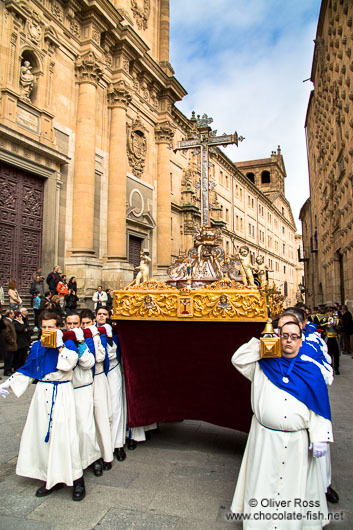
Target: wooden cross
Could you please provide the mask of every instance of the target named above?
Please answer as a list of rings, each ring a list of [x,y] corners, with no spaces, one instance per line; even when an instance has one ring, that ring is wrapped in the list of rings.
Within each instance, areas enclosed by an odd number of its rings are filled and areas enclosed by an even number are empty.
[[[200,149],[201,153],[201,226],[210,226],[209,191],[209,178],[208,174],[209,154],[209,147],[222,146],[226,146],[230,144],[238,145],[238,141],[244,140],[243,136],[238,138],[237,131],[233,134],[224,134],[220,136],[216,136],[217,131],[213,131],[209,125],[214,120],[205,114],[203,116],[196,119],[194,111],[190,120],[194,125],[194,129],[192,133],[192,137],[178,142],[174,151],[192,149]]]

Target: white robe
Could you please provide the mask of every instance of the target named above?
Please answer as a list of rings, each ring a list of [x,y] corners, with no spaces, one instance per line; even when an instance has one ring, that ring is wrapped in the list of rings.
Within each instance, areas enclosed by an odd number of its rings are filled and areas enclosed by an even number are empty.
[[[113,461],[113,449],[111,436],[112,413],[110,392],[107,377],[104,371],[105,350],[100,340],[100,338],[97,334],[94,339],[96,358],[94,381],[93,385],[94,407],[94,414],[96,426],[97,439],[101,452],[103,460],[108,463]]]
[[[254,414],[240,470],[231,508],[231,512],[250,514],[251,519],[243,523],[244,530],[265,529],[271,530],[276,527],[281,530],[319,529],[327,524],[327,504],[318,459],[312,457],[312,452],[308,450],[309,442],[333,442],[331,422],[308,409],[306,405],[287,392],[274,385],[265,375],[258,362],[260,355],[259,341],[254,338],[237,350],[232,358],[233,365],[246,377],[252,381],[251,392],[252,407]],[[283,517],[285,512],[295,512],[306,516],[308,520],[276,520],[254,520],[260,511],[273,517]],[[324,520],[319,522],[310,518],[313,512],[322,512]],[[285,506],[268,506],[268,498],[274,502],[285,501]],[[309,507],[299,506],[295,499],[300,499],[302,505],[309,501]],[[252,499],[257,499],[257,506],[251,507]]]
[[[101,457],[101,452],[98,444],[94,416],[93,389],[93,377],[92,368],[95,363],[94,355],[87,349],[79,359],[78,364],[73,371],[73,381],[77,428],[78,433],[82,468],[85,469],[90,465]]]
[[[107,377],[110,391],[112,411],[112,424],[111,428],[112,444],[113,449],[123,447],[125,442],[125,433],[126,427],[124,410],[123,387],[123,382],[120,364],[117,358],[117,348],[114,342],[112,347],[108,343],[108,354],[110,363]]]
[[[79,448],[79,440],[77,432],[74,396],[72,382],[72,370],[77,363],[78,355],[73,351],[63,348],[58,358],[57,371],[48,374],[43,378],[43,382],[38,382],[31,402],[21,440],[16,470],[17,474],[23,476],[44,481],[48,490],[59,482],[72,487],[73,481],[83,476]],[[16,372],[11,378],[10,388],[16,396],[20,397],[34,380],[26,375]],[[48,430],[51,408],[52,412],[49,441],[45,443],[45,438]],[[63,382],[55,387],[50,381]],[[55,401],[52,408],[53,396],[55,396]]]

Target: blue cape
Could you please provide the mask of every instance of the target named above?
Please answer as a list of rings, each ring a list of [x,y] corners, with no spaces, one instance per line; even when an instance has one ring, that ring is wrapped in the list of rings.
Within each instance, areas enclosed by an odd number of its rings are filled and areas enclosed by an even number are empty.
[[[306,336],[310,334],[315,333],[317,331],[317,327],[314,323],[308,322],[307,323],[304,331],[304,335]]]
[[[91,353],[93,353],[95,357],[95,349],[94,342],[92,337],[89,337],[85,339],[85,341]],[[107,353],[107,351],[105,356],[104,363],[104,371],[106,375],[109,371],[109,359]],[[93,368],[93,373],[95,373],[95,365]],[[101,341],[104,347],[103,341]],[[101,338],[101,340],[103,336],[102,334]]]
[[[109,361],[107,345],[108,343],[108,339],[107,335],[103,334],[101,335],[100,336],[101,342],[104,348],[106,353],[104,363],[104,370],[107,375],[109,371],[109,369],[110,361]]]
[[[59,351],[57,348],[51,348],[43,347],[40,341],[36,341],[33,345],[30,350],[26,363],[16,371],[37,380],[41,380],[49,373],[58,371],[56,367],[57,366]]]
[[[327,387],[320,370],[315,364],[308,361],[301,360],[300,356],[303,354],[313,357],[310,353],[314,349],[304,343],[300,349],[290,376],[288,383],[283,382],[283,378],[287,373],[292,360],[284,357],[276,358],[261,359],[259,362],[263,371],[273,384],[287,392],[306,405],[310,410],[331,421],[331,413]]]
[[[117,334],[115,335],[113,335],[113,341],[116,345],[117,349],[117,357],[120,363],[121,363],[121,348],[120,344],[119,335]]]

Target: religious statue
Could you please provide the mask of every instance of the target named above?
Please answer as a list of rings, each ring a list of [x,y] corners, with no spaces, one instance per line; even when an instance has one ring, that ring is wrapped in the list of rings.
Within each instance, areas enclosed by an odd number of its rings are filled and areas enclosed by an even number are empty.
[[[149,250],[145,250],[140,252],[140,264],[139,266],[135,268],[135,270],[139,270],[135,280],[135,285],[140,285],[141,281],[142,278],[143,282],[147,282],[148,281],[149,273],[149,264],[151,263],[151,259],[149,256]]]
[[[21,67],[20,72],[20,84],[22,88],[23,95],[27,98],[29,99],[33,86],[34,75],[31,71],[32,67],[29,62],[30,61],[26,60]]]
[[[239,251],[238,258],[240,262],[240,271],[242,279],[242,282],[250,287],[256,287],[252,271],[252,267],[249,248],[246,246],[240,246]]]
[[[264,256],[260,255],[256,257],[256,264],[253,268],[253,270],[257,275],[257,277],[260,283],[260,287],[263,288],[267,286],[268,284],[268,273],[270,269],[264,263]]]

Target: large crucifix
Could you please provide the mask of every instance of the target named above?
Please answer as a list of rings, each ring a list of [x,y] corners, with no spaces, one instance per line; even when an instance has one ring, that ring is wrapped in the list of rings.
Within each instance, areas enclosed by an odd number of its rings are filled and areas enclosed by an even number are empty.
[[[208,174],[209,158],[209,147],[224,146],[231,144],[238,145],[238,140],[241,141],[245,138],[239,137],[236,131],[234,134],[224,134],[216,137],[217,131],[213,131],[209,125],[213,122],[213,119],[205,114],[201,117],[196,117],[193,111],[191,121],[195,125],[191,134],[191,138],[178,142],[175,151],[193,149],[200,149],[201,155],[201,226],[210,226],[209,190],[209,178]]]

